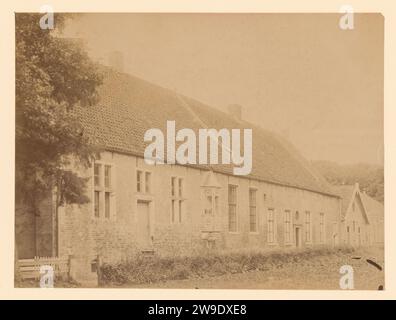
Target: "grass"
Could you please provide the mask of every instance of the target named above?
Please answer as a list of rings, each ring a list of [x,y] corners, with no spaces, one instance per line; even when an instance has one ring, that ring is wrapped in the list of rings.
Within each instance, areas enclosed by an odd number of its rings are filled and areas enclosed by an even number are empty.
[[[229,274],[243,273],[251,271],[263,271],[281,267],[289,263],[296,263],[314,259],[323,256],[330,256],[347,254],[354,252],[354,249],[347,247],[333,248],[325,247],[317,248],[297,250],[281,250],[265,251],[261,250],[232,252],[212,253],[204,255],[178,257],[176,256],[161,257],[157,256],[152,257],[148,257],[141,255],[136,255],[127,261],[114,264],[104,264],[101,268],[101,277],[100,281],[102,286],[116,286],[151,283],[172,280],[193,279],[219,276]]]

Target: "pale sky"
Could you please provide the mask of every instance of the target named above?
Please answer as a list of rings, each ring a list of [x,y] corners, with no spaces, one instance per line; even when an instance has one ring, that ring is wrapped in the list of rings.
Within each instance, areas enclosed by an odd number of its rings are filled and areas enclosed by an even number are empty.
[[[343,30],[338,27],[341,14],[84,14],[76,17],[65,30],[65,35],[84,38],[93,59],[107,63],[108,53],[116,50],[123,53],[125,71],[139,77],[224,110],[228,104],[240,104],[243,108],[243,119],[257,123],[267,129],[278,132],[288,138],[307,159],[336,161],[341,164],[363,162],[383,165],[383,17],[379,14],[354,14],[354,30]]]

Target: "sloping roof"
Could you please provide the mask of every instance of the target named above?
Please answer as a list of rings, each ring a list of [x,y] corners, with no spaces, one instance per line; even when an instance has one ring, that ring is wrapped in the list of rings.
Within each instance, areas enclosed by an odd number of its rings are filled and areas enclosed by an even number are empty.
[[[338,194],[341,198],[341,212],[343,217],[344,217],[349,206],[352,200],[353,193],[355,192],[355,186],[351,185],[345,185],[341,186],[334,186],[334,192]]]
[[[308,161],[303,158],[290,144],[275,134],[255,125],[236,119],[225,113],[197,101],[128,74],[116,72],[109,68],[103,68],[104,82],[99,89],[100,100],[97,105],[77,110],[78,116],[84,127],[84,133],[95,138],[95,142],[107,150],[139,156],[143,157],[145,148],[149,144],[143,140],[146,130],[159,127],[166,136],[166,120],[176,120],[176,130],[183,128],[190,128],[197,132],[202,127],[218,129],[224,128],[233,129],[253,128],[253,165],[252,172],[248,177],[272,183],[304,189],[329,195],[336,196],[323,177],[314,170]],[[204,168],[227,174],[232,174],[233,165],[220,165],[198,166]]]
[[[360,185],[356,184],[355,185],[351,185],[333,186],[333,188],[334,192],[338,194],[341,198],[341,217],[344,219],[353,200],[356,196],[359,200],[360,198],[360,203],[362,204],[363,210],[364,215],[367,222],[371,221],[370,220],[370,216],[366,204],[363,200],[363,194],[364,193],[360,192],[359,186]]]
[[[378,220],[382,220],[384,217],[384,205],[376,200],[367,195],[366,193],[362,193],[361,196],[362,196],[362,200],[366,208],[369,215],[372,219]]]

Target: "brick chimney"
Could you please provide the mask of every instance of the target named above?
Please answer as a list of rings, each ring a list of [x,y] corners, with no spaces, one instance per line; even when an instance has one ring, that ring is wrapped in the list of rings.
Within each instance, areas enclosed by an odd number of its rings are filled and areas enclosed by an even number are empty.
[[[238,120],[242,120],[242,107],[240,105],[236,104],[231,104],[233,105],[229,105],[227,109],[228,109],[228,112],[234,119]]]
[[[116,71],[120,72],[124,72],[124,62],[123,53],[119,51],[113,51],[109,53],[108,58],[108,65]]]

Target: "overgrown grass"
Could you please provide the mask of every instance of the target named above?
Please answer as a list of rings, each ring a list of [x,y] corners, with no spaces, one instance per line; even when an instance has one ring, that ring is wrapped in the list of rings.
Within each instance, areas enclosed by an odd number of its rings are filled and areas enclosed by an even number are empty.
[[[263,271],[281,267],[286,264],[314,259],[321,256],[342,255],[351,253],[355,250],[349,247],[331,248],[323,247],[319,248],[300,250],[255,251],[248,251],[213,253],[199,256],[169,257],[146,257],[142,255],[137,255],[128,261],[115,264],[104,264],[101,268],[101,285],[116,285],[152,283],[161,281],[186,279],[217,276],[227,274],[240,273],[257,270]]]

